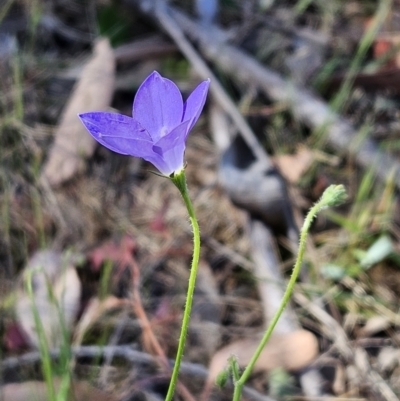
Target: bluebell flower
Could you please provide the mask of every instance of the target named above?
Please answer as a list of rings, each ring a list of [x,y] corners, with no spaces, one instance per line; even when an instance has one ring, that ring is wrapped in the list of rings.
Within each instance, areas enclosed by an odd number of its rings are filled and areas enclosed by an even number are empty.
[[[198,120],[205,103],[210,81],[206,80],[199,84],[184,103],[179,89],[171,80],[164,78],[157,72],[153,72],[140,86],[135,97],[133,105],[133,118],[118,113],[100,112],[81,113],[79,117],[91,135],[101,144],[113,151],[122,154],[140,157],[153,164],[162,174],[169,176],[173,173],[182,170],[184,166],[184,153],[188,134]]]

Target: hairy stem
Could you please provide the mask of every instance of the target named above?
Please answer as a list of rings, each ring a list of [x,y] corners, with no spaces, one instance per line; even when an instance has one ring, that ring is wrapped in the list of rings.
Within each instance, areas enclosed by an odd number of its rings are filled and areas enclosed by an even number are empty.
[[[193,254],[186,300],[178,346],[178,349],[168,391],[166,398],[166,401],[170,401],[172,400],[178,376],[180,365],[184,350],[188,328],[189,324],[196,279],[198,267],[200,251],[200,232],[198,223],[192,203],[189,196],[184,169],[176,173],[170,178],[180,191],[188,211],[189,216],[193,231],[193,241],[194,243]]]
[[[248,379],[262,351],[272,335],[274,329],[291,297],[298,276],[302,265],[306,246],[306,240],[312,221],[321,210],[331,206],[336,206],[342,203],[346,198],[345,188],[341,185],[332,185],[326,189],[319,201],[311,208],[306,217],[300,233],[300,241],[298,253],[292,273],[281,303],[277,311],[271,321],[262,339],[248,365],[243,372],[241,376],[234,384],[234,390],[233,401],[239,401],[241,396],[243,386]]]

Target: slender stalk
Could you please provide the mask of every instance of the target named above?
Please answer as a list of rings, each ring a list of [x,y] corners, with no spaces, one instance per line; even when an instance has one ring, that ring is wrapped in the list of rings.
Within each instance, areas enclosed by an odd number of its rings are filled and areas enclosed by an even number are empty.
[[[241,396],[243,386],[249,377],[262,351],[272,335],[273,331],[292,295],[297,278],[299,274],[304,256],[306,245],[306,240],[312,221],[321,210],[331,206],[335,206],[341,204],[346,198],[345,188],[341,185],[332,185],[325,191],[319,201],[311,208],[306,217],[300,233],[300,241],[298,253],[294,267],[288,284],[279,307],[271,321],[262,339],[248,365],[243,372],[241,376],[234,384],[234,390],[233,401],[239,401]]]
[[[194,243],[193,254],[186,300],[178,346],[178,349],[168,391],[166,398],[166,401],[171,401],[173,397],[174,392],[179,372],[181,361],[183,355],[186,339],[189,324],[196,279],[200,253],[200,231],[198,223],[192,203],[190,199],[186,182],[186,178],[184,170],[175,173],[171,178],[172,182],[176,185],[180,192],[187,208],[193,231],[193,241]]]

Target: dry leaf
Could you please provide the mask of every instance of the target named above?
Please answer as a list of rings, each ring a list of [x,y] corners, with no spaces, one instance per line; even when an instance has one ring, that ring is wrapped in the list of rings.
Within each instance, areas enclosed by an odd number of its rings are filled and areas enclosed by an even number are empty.
[[[304,330],[300,330],[287,334],[281,334],[272,337],[265,347],[254,368],[254,372],[261,371],[268,371],[280,367],[286,370],[291,371],[299,370],[309,365],[318,354],[318,342],[315,336],[311,332]],[[259,344],[260,338],[255,339],[246,339],[232,343],[217,352],[214,356],[210,364],[208,382],[214,382],[217,376],[227,365],[227,361],[231,355],[236,355],[240,367],[246,367]]]
[[[78,113],[104,110],[108,108],[112,99],[115,80],[115,61],[113,51],[107,39],[102,39],[95,45],[95,54],[85,67],[82,73],[80,80],[76,85],[72,94],[62,114],[61,121],[55,133],[55,140],[50,150],[49,157],[43,169],[42,174],[52,186],[56,186],[71,178],[77,173],[83,170],[85,166],[85,159],[93,154],[96,143],[93,138],[89,135],[77,116]]]
[[[18,290],[16,305],[16,315],[18,323],[26,336],[29,344],[35,347],[39,347],[39,338],[36,329],[32,300],[26,290],[26,281],[27,273],[31,272],[34,303],[38,312],[49,347],[58,347],[62,344],[63,338],[62,321],[66,330],[70,330],[75,319],[80,306],[81,286],[80,280],[74,267],[71,262],[71,258],[50,250],[45,250],[36,253],[30,260],[24,270],[20,286]]]
[[[298,149],[296,153],[291,155],[280,155],[275,157],[274,160],[284,178],[289,182],[293,184],[297,183],[299,180],[308,169],[311,165],[314,159],[314,156],[310,149],[303,146]]]
[[[28,382],[8,384],[1,388],[0,397],[2,401],[26,401],[30,400],[39,401],[47,401],[49,400],[47,388],[45,382],[33,381],[26,381]],[[95,388],[86,382],[72,382],[70,394],[67,401],[113,401],[117,398],[108,394],[107,394]],[[54,384],[57,392],[60,385],[60,380],[55,380]]]

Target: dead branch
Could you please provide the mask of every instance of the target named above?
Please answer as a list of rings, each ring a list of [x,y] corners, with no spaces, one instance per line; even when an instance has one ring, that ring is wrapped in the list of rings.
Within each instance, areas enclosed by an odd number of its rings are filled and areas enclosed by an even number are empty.
[[[190,62],[200,76],[205,79],[210,79],[212,83],[210,87],[210,91],[221,106],[230,117],[236,125],[246,143],[258,159],[268,166],[272,166],[271,162],[259,143],[255,135],[245,119],[242,115],[217,78],[187,38],[181,29],[171,17],[166,6],[160,2],[152,2],[154,7],[148,7],[149,1],[139,1],[142,11],[146,12],[159,23],[164,30],[169,34],[181,51]]]
[[[137,61],[141,61],[148,58],[157,57],[164,55],[172,54],[177,52],[177,47],[169,41],[163,38],[159,35],[155,35],[142,39],[138,39],[126,44],[121,45],[114,49],[114,54],[117,64],[130,63]]]
[[[77,358],[95,358],[102,357],[106,358],[108,354],[123,359],[133,364],[156,365],[161,362],[158,358],[147,353],[135,350],[129,345],[101,346],[94,345],[90,346],[80,346],[71,348],[72,355]],[[4,371],[6,369],[11,370],[41,361],[41,355],[39,351],[32,351],[20,356],[6,358],[0,364],[0,369]],[[181,373],[199,378],[206,379],[208,375],[208,370],[203,365],[186,362],[181,362]],[[244,395],[255,401],[276,401],[272,398],[261,394],[255,390],[248,387],[244,387],[243,392]],[[55,359],[60,357],[61,349],[54,349],[50,351],[50,358]],[[169,364],[173,365],[174,361],[169,360]]]
[[[314,93],[291,82],[263,65],[242,50],[225,42],[226,34],[214,26],[207,30],[175,8],[156,1],[146,0],[130,0],[139,6],[143,12],[154,18],[166,18],[168,25],[176,25],[176,31],[182,30],[186,35],[199,44],[206,57],[222,70],[244,84],[258,88],[274,101],[287,103],[295,117],[314,130],[322,130],[328,143],[339,152],[350,155],[363,168],[374,168],[376,176],[385,182],[393,176],[397,187],[400,188],[400,163],[388,154],[379,150],[377,144],[372,139],[360,137],[350,122],[331,110],[329,106]],[[205,69],[196,68],[203,79],[210,77]],[[168,28],[160,21],[164,28],[171,34]]]

